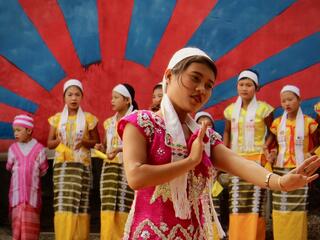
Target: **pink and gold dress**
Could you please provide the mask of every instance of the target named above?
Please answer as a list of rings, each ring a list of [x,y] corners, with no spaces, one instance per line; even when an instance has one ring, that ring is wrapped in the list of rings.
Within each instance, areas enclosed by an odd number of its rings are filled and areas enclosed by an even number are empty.
[[[211,239],[212,235],[212,205],[210,199],[210,185],[215,174],[213,166],[209,158],[204,154],[202,162],[193,170],[188,173],[188,184],[187,188],[188,198],[191,208],[191,215],[190,219],[181,219],[176,217],[171,198],[169,183],[142,189],[135,191],[135,198],[127,222],[125,229],[124,239],[170,239],[191,240]],[[164,122],[161,117],[150,111],[143,110],[141,111],[136,111],[122,119],[118,125],[118,133],[121,138],[125,127],[129,123],[135,126],[145,138],[147,142],[147,150],[148,164],[155,165],[161,165],[171,162],[171,155],[172,147],[170,147],[170,135],[166,134]],[[175,146],[174,153],[187,156],[191,145],[197,134],[193,134],[187,141],[189,147]],[[221,142],[220,136],[215,131],[210,131],[208,140],[212,149]]]

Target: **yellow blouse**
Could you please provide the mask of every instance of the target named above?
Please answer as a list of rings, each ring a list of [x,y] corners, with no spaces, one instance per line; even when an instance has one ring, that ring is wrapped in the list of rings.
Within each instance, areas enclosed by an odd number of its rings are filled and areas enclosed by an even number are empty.
[[[254,138],[254,142],[255,142],[253,151],[249,152],[247,152],[240,147],[243,146],[244,137],[244,133],[243,129],[246,115],[248,110],[241,108],[239,119],[238,130],[238,154],[243,156],[262,154],[263,152],[263,146],[265,142],[265,137],[267,129],[267,127],[265,124],[265,118],[269,116],[270,114],[274,109],[273,107],[265,102],[261,101],[257,101],[259,105],[256,111],[255,121]],[[224,111],[224,115],[227,120],[231,121],[232,117],[232,113],[234,108],[234,103],[231,103]],[[231,134],[231,139],[232,137],[232,132]]]
[[[72,116],[68,116],[68,120],[66,126],[66,141],[67,141],[66,145],[59,144],[55,150],[55,163],[64,162],[74,162],[76,161],[84,163],[86,165],[90,165],[90,150],[84,147],[80,147],[81,153],[76,159],[74,150],[73,152],[75,142],[76,130],[76,115]],[[86,125],[84,130],[83,139],[89,139],[89,131],[93,130],[97,126],[98,120],[95,116],[89,113],[85,112]],[[49,124],[56,129],[56,134],[58,134],[58,128],[61,117],[61,113],[58,113],[48,119]]]
[[[320,116],[320,103],[319,101],[316,105],[315,103],[314,109],[316,113]]]
[[[296,167],[295,152],[295,143],[294,138],[295,132],[296,120],[293,120],[287,119],[286,124],[286,149],[285,156],[284,167],[291,168],[292,168]],[[312,146],[310,144],[312,132],[313,134],[317,128],[318,125],[316,121],[312,118],[306,115],[304,115],[304,143],[303,150],[304,154],[308,153],[308,152]],[[270,130],[273,134],[277,135],[279,127],[280,127],[281,117],[278,117],[278,118],[274,120],[271,126]],[[278,152],[282,151],[281,150],[280,148]]]
[[[111,149],[116,149],[114,148],[122,147],[122,142],[117,132],[117,123],[119,123],[115,120],[115,116],[112,116],[104,121],[103,126],[105,130],[105,134],[106,144],[107,145],[107,137],[108,133],[112,135],[111,145]],[[118,163],[121,164],[122,162],[122,152],[121,152],[117,154],[113,160],[110,160],[114,163]],[[109,146],[105,146],[107,147]]]

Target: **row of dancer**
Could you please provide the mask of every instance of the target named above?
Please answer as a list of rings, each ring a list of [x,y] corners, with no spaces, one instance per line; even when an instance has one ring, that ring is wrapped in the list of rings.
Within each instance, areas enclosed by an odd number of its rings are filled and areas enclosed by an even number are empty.
[[[74,79],[66,82],[63,89],[65,106],[62,112],[55,115],[49,119],[50,129],[47,146],[56,150],[54,164],[54,203],[55,215],[54,219],[56,239],[88,239],[89,229],[89,191],[91,183],[90,166],[90,148],[106,149],[111,162],[104,163],[100,188],[102,204],[101,239],[120,239],[123,234],[125,239],[164,239],[178,237],[182,239],[209,239],[213,238],[212,217],[215,221],[221,238],[224,234],[218,222],[212,202],[210,191],[216,168],[228,172],[260,187],[286,192],[303,187],[317,177],[314,173],[320,165],[319,159],[312,157],[302,162],[299,166],[283,176],[270,172],[253,161],[248,161],[242,156],[224,146],[219,135],[204,124],[200,128],[189,114],[199,110],[209,98],[217,75],[216,66],[209,56],[197,48],[184,48],[174,54],[164,74],[163,83],[163,96],[159,110],[155,112],[143,110],[131,113],[135,106],[133,89],[127,85],[121,84],[115,87],[112,96],[112,104],[117,114],[103,123],[106,130],[105,144],[100,144],[97,128],[97,118],[91,114],[83,111],[80,106],[83,95],[82,83]],[[13,123],[18,147],[29,144],[32,138],[28,117]],[[231,114],[230,130],[234,135],[232,122],[237,119],[245,126],[247,121],[243,119],[242,111],[249,108],[243,100],[236,114]],[[24,201],[17,200],[25,207],[30,205],[29,197],[24,196]],[[14,197],[22,200],[21,188],[10,192],[20,193]],[[28,138],[20,138],[16,133],[20,129]],[[236,239],[242,237],[248,238],[241,232],[235,232]],[[20,159],[14,154],[10,154],[12,163]],[[249,115],[254,116],[254,112],[258,113],[257,103]],[[247,136],[238,130],[238,146],[241,136]],[[247,135],[256,137],[256,132],[251,130]],[[20,224],[21,216],[27,212],[22,209],[19,213]],[[115,193],[119,196],[119,202],[115,204]],[[235,220],[242,229],[247,226]],[[13,211],[20,204],[11,204]],[[247,128],[252,129],[252,124],[249,120]],[[44,171],[46,165],[37,165]],[[248,145],[253,144],[243,138]],[[41,175],[35,174],[33,180]],[[244,81],[239,79],[238,86]],[[21,229],[16,234],[21,236]],[[127,225],[123,231],[125,221]],[[38,186],[37,193],[41,192]]]
[[[307,158],[317,153],[319,143],[318,122],[303,113],[300,107],[301,92],[296,86],[287,85],[280,91],[280,100],[284,112],[282,116],[274,120],[273,115],[274,108],[265,102],[258,101],[255,96],[259,88],[259,74],[251,69],[240,72],[237,85],[238,97],[235,103],[230,104],[224,111],[226,122],[223,139],[225,145],[249,161],[253,161],[272,170],[279,175],[287,173],[300,164]],[[265,221],[266,201],[266,191],[236,176],[230,176],[228,185],[230,199],[229,204],[229,239],[242,239],[240,232],[247,239],[265,239],[266,225]],[[274,191],[272,197],[272,207],[273,233],[274,239],[307,239],[307,219],[308,185],[290,193]],[[209,127],[215,123],[209,113],[200,112],[195,115],[195,120],[200,122],[207,121]],[[319,115],[319,102],[315,106],[315,110]],[[216,205],[219,209],[219,200],[214,198]],[[158,84],[154,89],[154,95],[160,94],[156,91]]]

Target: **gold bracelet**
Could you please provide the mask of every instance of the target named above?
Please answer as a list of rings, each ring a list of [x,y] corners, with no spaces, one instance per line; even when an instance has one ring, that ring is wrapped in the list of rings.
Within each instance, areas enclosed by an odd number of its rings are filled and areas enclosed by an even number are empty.
[[[265,183],[264,181],[265,184],[265,187],[268,189],[270,189],[270,179],[271,177],[274,173],[271,172],[267,174],[265,179]]]
[[[278,181],[278,185],[280,189],[280,191],[288,192],[288,191],[281,183],[281,176],[279,176]]]

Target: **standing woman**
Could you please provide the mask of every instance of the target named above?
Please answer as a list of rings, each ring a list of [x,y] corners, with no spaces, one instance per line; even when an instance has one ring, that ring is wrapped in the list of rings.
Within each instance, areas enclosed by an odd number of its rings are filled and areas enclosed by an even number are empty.
[[[277,158],[273,165],[274,172],[280,175],[283,175],[289,172],[294,168],[301,165],[307,157],[314,155],[314,151],[318,145],[318,140],[316,132],[318,125],[314,119],[306,115],[304,115],[300,107],[300,91],[296,86],[290,85],[285,85],[280,92],[281,105],[284,110],[283,115],[273,121],[271,128],[272,135],[270,135],[267,143],[271,143],[270,138],[276,138],[278,149],[278,153]],[[298,240],[307,240],[307,214],[308,192],[308,184],[303,187],[288,193],[287,192],[273,191],[273,209],[272,213],[273,221],[273,232],[275,240],[295,239]]]
[[[206,130],[206,125],[199,126],[189,114],[196,112],[209,100],[216,77],[217,71],[214,63],[209,56],[199,49],[190,47],[181,49],[174,54],[165,72],[163,81],[164,95],[161,104],[161,109],[155,113],[147,110],[137,111],[121,119],[118,125],[118,132],[123,141],[123,159],[126,176],[130,187],[135,190],[135,198],[126,225],[124,239],[150,239],[154,240],[171,239],[194,239],[205,240],[212,239],[212,215],[219,226],[220,238],[224,235],[214,210],[210,196],[214,173],[214,167],[229,172],[257,185],[279,190],[284,188],[291,190],[302,186],[318,177],[313,174],[320,165],[320,159],[313,157],[309,159],[292,173],[282,177],[269,172],[257,164],[245,160],[224,146],[216,133],[210,129]],[[302,172],[304,168],[308,168],[308,174]]]
[[[101,151],[106,151],[108,159],[104,161],[101,174],[100,183],[101,213],[101,240],[117,240],[122,238],[125,224],[134,196],[134,192],[128,185],[124,172],[122,154],[122,142],[117,132],[117,126],[120,119],[138,108],[138,106],[134,99],[135,95],[134,88],[130,85],[125,83],[123,84],[119,84],[113,88],[112,93],[112,101],[111,99],[112,108],[116,113],[115,115],[109,118],[104,121],[105,137],[105,144],[96,144],[95,148]]]
[[[266,162],[264,154],[264,149],[265,139],[273,119],[273,107],[266,103],[261,101],[257,101],[256,96],[256,92],[259,86],[258,75],[255,71],[249,70],[244,70],[239,74],[237,85],[238,97],[236,102],[231,104],[225,109],[224,114],[226,121],[226,125],[224,133],[224,141],[225,145],[249,161],[259,164],[264,166]],[[231,176],[229,183],[229,239],[261,240],[265,239],[265,220],[263,219],[265,191],[259,187],[249,183],[236,176]]]
[[[54,209],[55,213],[54,220],[54,224],[56,240],[89,239],[90,224],[88,211],[89,209],[89,197],[91,181],[91,161],[89,149],[93,147],[99,140],[99,136],[97,128],[98,121],[96,117],[89,113],[83,111],[80,105],[83,98],[83,88],[81,82],[75,79],[70,79],[64,85],[63,90],[63,94],[65,105],[63,111],[49,118],[50,129],[48,140],[48,148],[55,149],[55,154],[53,175],[54,191]]]

